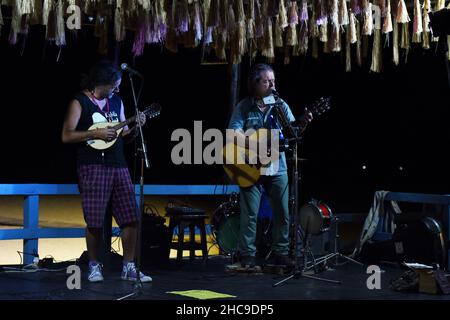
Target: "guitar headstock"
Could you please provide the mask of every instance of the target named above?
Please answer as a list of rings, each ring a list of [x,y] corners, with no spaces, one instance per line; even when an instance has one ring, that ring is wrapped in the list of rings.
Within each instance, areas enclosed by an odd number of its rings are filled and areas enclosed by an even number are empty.
[[[314,115],[320,115],[324,113],[330,109],[331,107],[331,97],[322,97],[319,99],[308,108],[309,111]]]
[[[160,115],[161,111],[161,105],[157,103],[153,103],[142,112],[149,118],[152,118],[157,116]]]

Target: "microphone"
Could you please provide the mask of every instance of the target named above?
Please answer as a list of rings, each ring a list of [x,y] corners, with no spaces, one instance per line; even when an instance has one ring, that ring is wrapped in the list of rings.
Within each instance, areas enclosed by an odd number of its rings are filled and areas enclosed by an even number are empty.
[[[263,101],[265,105],[274,105],[278,103],[280,98],[278,92],[274,89],[270,89],[270,93],[271,92],[268,96],[263,98]]]
[[[274,96],[279,98],[279,94],[275,89],[271,89],[271,91]]]
[[[126,64],[128,63],[122,63],[121,65],[121,69],[124,71],[126,71],[133,75],[139,76],[139,77],[143,78],[142,74],[135,70],[131,68]]]

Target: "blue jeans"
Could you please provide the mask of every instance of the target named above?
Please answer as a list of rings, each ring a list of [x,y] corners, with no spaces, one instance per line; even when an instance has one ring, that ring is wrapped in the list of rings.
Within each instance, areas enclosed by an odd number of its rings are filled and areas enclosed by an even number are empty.
[[[287,255],[289,250],[289,194],[288,175],[286,173],[276,176],[262,176],[257,184],[247,188],[240,188],[240,206],[241,210],[240,221],[239,246],[239,251],[241,255],[256,256],[256,243],[255,245],[257,226],[257,221],[262,192],[261,187],[265,190],[269,203],[273,213],[272,240],[272,251],[282,255]]]

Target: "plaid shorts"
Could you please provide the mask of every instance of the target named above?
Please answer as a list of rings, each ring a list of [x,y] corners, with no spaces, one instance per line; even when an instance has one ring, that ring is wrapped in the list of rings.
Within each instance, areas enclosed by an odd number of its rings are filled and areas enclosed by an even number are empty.
[[[84,218],[89,228],[102,228],[109,200],[111,200],[112,213],[117,223],[120,227],[138,221],[138,212],[134,190],[129,173],[128,168],[109,167],[102,165],[78,165],[79,190],[81,195]]]

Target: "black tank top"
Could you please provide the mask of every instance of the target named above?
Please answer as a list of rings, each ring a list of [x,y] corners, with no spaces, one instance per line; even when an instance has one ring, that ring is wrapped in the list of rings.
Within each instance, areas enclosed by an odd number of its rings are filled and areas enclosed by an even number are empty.
[[[127,167],[123,149],[123,140],[121,136],[119,136],[114,144],[110,148],[103,150],[97,150],[87,145],[87,142],[82,142],[78,144],[77,153],[77,165],[90,164],[103,164],[107,166],[118,167]],[[93,117],[94,113],[99,113],[110,121],[120,121],[121,99],[116,95],[108,100],[109,108],[108,114],[102,111],[87,95],[82,92],[75,95],[74,99],[80,103],[82,110],[81,115],[76,130],[81,131],[86,131],[94,122]],[[106,111],[106,107],[102,110]]]

